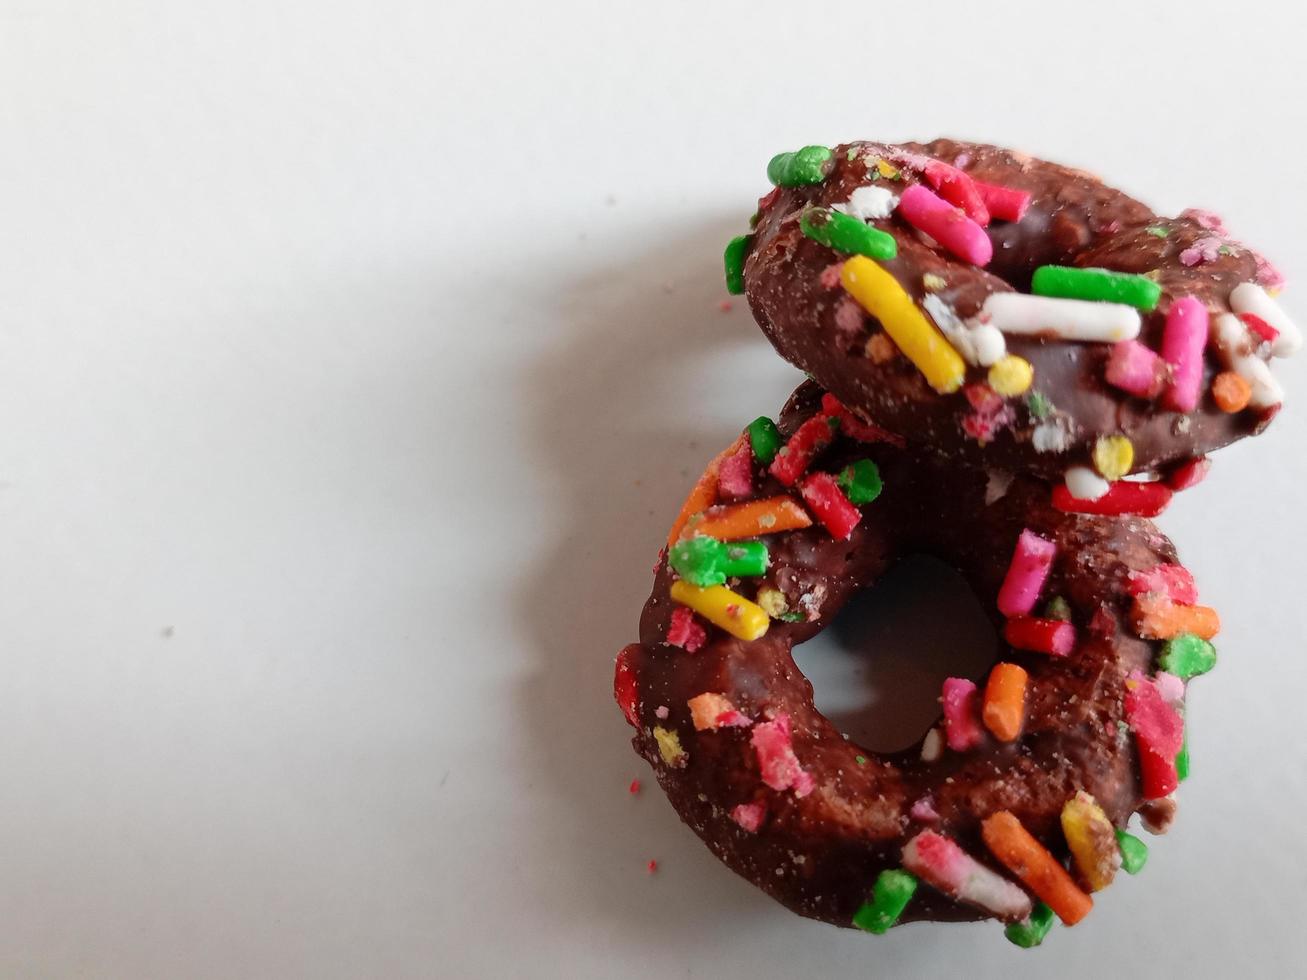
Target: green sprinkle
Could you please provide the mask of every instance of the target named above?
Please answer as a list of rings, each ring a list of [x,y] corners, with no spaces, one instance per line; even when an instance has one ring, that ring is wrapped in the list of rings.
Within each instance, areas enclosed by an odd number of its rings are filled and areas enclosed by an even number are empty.
[[[845,467],[837,477],[837,484],[851,503],[858,506],[872,502],[879,496],[883,488],[883,484],[878,468],[874,462],[868,459],[861,459]]]
[[[1043,613],[1044,618],[1068,622],[1072,621],[1072,611],[1070,605],[1064,597],[1059,595],[1051,598],[1045,605]]]
[[[1121,273],[1095,268],[1082,269],[1064,266],[1047,265],[1036,269],[1032,281],[1032,292],[1036,295],[1127,304],[1148,312],[1156,308],[1161,293],[1160,285],[1142,276]]]
[[[1046,396],[1039,392],[1035,391],[1029,394],[1026,399],[1026,405],[1031,417],[1037,420],[1044,420],[1053,410],[1053,404]]]
[[[782,614],[777,618],[782,621],[791,623],[802,622],[806,622],[807,619],[806,614],[800,611],[791,611]]]
[[[1148,858],[1148,846],[1137,837],[1123,830],[1117,829],[1115,833],[1117,838],[1122,860],[1122,868],[1129,874],[1134,875],[1139,873],[1144,867]]]
[[[1217,250],[1219,255],[1227,256],[1228,255],[1234,254],[1233,249],[1226,245],[1220,245]]]
[[[811,145],[794,152],[776,154],[767,165],[767,175],[770,182],[778,186],[791,187],[821,183],[826,177],[826,165],[833,155],[831,150],[824,146]]]
[[[753,455],[758,462],[764,466],[770,465],[781,446],[782,440],[779,430],[770,418],[764,416],[756,419],[748,426],[747,430]]]
[[[859,765],[865,765],[868,761],[866,757],[862,755],[856,755],[855,758],[855,762]]]
[[[882,934],[888,931],[897,921],[913,896],[918,886],[918,881],[914,875],[902,870],[885,870],[880,873],[875,881],[872,900],[864,903],[853,916],[853,926],[875,934]]]
[[[1145,229],[1148,234],[1158,238],[1167,238],[1171,232],[1168,228],[1161,226],[1151,226]]]
[[[856,147],[851,147],[846,153],[846,161],[851,162],[856,159],[859,153],[859,149]]]
[[[801,215],[800,230],[808,237],[838,251],[883,260],[894,259],[897,254],[897,244],[892,235],[873,227],[862,220],[824,207],[810,207]]]
[[[725,248],[724,259],[726,284],[728,292],[733,295],[738,295],[744,293],[744,268],[745,258],[752,239],[752,235],[741,235],[732,239]]]
[[[704,587],[723,584],[728,577],[756,577],[765,574],[769,559],[767,547],[762,541],[747,541],[724,544],[712,537],[700,535],[677,542],[669,551],[669,563],[682,578],[694,585]]]
[[[1206,673],[1213,668],[1216,662],[1216,651],[1211,643],[1192,633],[1180,633],[1165,642],[1158,662],[1161,669],[1184,680]]]
[[[1052,927],[1054,920],[1054,912],[1046,903],[1038,902],[1027,920],[1017,923],[1011,923],[1005,927],[1004,934],[1009,941],[1022,948],[1033,948],[1040,945]]]
[[[1185,781],[1189,777],[1190,767],[1190,759],[1188,741],[1188,733],[1186,729],[1184,735],[1181,749],[1176,757],[1175,762],[1178,778],[1181,782]]]

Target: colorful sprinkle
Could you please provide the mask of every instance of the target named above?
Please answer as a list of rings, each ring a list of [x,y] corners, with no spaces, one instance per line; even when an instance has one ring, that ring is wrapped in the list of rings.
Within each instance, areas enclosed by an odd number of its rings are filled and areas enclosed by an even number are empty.
[[[1098,500],[1108,493],[1112,485],[1091,468],[1083,466],[1075,466],[1067,469],[1064,475],[1064,482],[1066,490],[1073,498],[1083,501],[1094,501]]]
[[[744,541],[724,543],[708,536],[696,536],[678,542],[669,552],[669,563],[682,578],[697,586],[704,587],[723,584],[727,578],[758,577],[765,573],[769,560],[768,548],[762,541]]]
[[[991,671],[985,688],[982,712],[982,718],[985,725],[999,741],[1010,742],[1017,738],[1023,725],[1028,674],[1023,668],[1011,663],[997,663]]]
[[[1102,890],[1112,883],[1121,861],[1113,824],[1091,795],[1080,790],[1064,805],[1060,819],[1063,832],[1081,878],[1091,892]]]
[[[1160,285],[1142,276],[1115,272],[1105,269],[1047,265],[1037,268],[1032,278],[1031,291],[1034,295],[1123,304],[1148,312],[1156,308],[1161,292]]]
[[[731,819],[745,831],[751,833],[756,833],[764,821],[766,814],[766,804],[761,802],[739,804],[731,810]]]
[[[1120,852],[1122,869],[1131,875],[1136,875],[1145,867],[1148,857],[1148,847],[1142,840],[1124,830],[1116,829],[1115,834]]]
[[[949,897],[980,908],[1006,921],[1022,921],[1032,913],[1031,901],[1024,891],[977,861],[960,848],[954,840],[930,830],[923,830],[907,842],[902,851],[902,864],[912,873]]]
[[[960,210],[947,202],[922,185],[914,185],[905,189],[899,202],[898,211],[908,223],[931,237],[947,250],[965,261],[983,267],[992,260],[993,248],[992,243],[982,227]]]
[[[1080,499],[1073,496],[1063,484],[1053,487],[1052,502],[1054,507],[1062,512],[1110,516],[1122,516],[1126,515],[1153,517],[1161,513],[1170,502],[1172,491],[1165,484],[1158,482],[1147,483],[1128,481],[1119,481],[1111,484],[1110,489],[1095,500]]]
[[[945,737],[949,748],[955,751],[970,751],[983,741],[983,732],[977,719],[978,688],[975,683],[967,679],[951,677],[943,681],[941,701],[943,709]]]
[[[637,778],[631,781],[628,788],[629,794],[634,795],[638,794],[641,789],[641,781]]]
[[[713,505],[717,501],[718,481],[718,470],[723,460],[735,454],[745,438],[742,434],[725,450],[712,460],[689,493],[669,531],[667,542],[669,548],[674,545],[691,519]]]
[[[794,187],[821,183],[826,177],[828,161],[832,158],[833,154],[830,148],[811,144],[796,151],[777,154],[772,158],[767,167],[767,175],[770,182],[779,187]]]
[[[942,756],[945,743],[945,739],[940,729],[936,727],[931,729],[924,737],[920,753],[921,760],[928,763],[937,762]]]
[[[1093,899],[1077,887],[1060,863],[1030,834],[1012,813],[1004,811],[990,816],[982,822],[982,837],[992,853],[1054,911],[1067,926],[1073,925],[1082,920],[1093,907]]]
[[[982,228],[990,223],[990,213],[980,192],[972,178],[963,171],[942,162],[932,160],[924,169],[924,177],[938,193],[939,197],[962,210],[967,216]]]
[[[1063,596],[1057,595],[1049,599],[1043,610],[1042,618],[1067,622],[1072,622],[1072,611],[1069,603]]]
[[[815,457],[833,441],[838,421],[824,415],[816,415],[807,419],[795,432],[777,454],[770,465],[769,472],[787,487],[792,487],[806,471]]]
[[[700,588],[682,580],[671,583],[670,594],[672,600],[687,606],[712,623],[739,639],[746,641],[756,640],[766,633],[771,621],[763,609],[722,585]]]
[[[1235,314],[1221,314],[1216,319],[1214,337],[1217,350],[1227,368],[1242,377],[1252,389],[1248,403],[1252,408],[1266,409],[1283,403],[1283,390],[1272,375],[1269,366],[1253,352],[1247,328]]]
[[[852,919],[852,925],[874,934],[884,934],[896,923],[918,888],[918,879],[908,872],[895,869],[886,869],[878,875],[873,887],[873,897],[856,911]]]
[[[1163,406],[1173,411],[1190,412],[1197,406],[1200,392],[1203,372],[1203,352],[1208,341],[1210,316],[1205,305],[1195,297],[1186,296],[1175,299],[1167,313],[1162,337],[1161,358],[1170,368],[1171,379],[1163,394]]]
[[[745,259],[752,240],[753,235],[742,235],[731,239],[724,251],[725,278],[728,293],[735,295],[743,294],[745,290],[744,279],[744,271]]]
[[[860,418],[847,408],[831,393],[825,392],[821,400],[822,412],[829,418],[837,420],[840,433],[857,441],[874,443],[884,442],[903,448],[906,442],[898,435]]]
[[[1294,321],[1288,317],[1281,306],[1260,286],[1254,283],[1244,282],[1235,287],[1229,298],[1231,307],[1236,314],[1248,314],[1256,317],[1271,326],[1278,333],[1272,342],[1271,351],[1275,357],[1289,357],[1301,348],[1303,340],[1301,332]]]
[[[803,500],[836,540],[848,540],[861,518],[861,513],[842,492],[834,477],[827,473],[818,472],[810,475],[802,482],[800,490]]]
[[[1153,593],[1146,593],[1135,597],[1131,613],[1131,621],[1137,635],[1145,639],[1166,640],[1184,633],[1192,633],[1208,641],[1219,632],[1220,626],[1219,614],[1212,607],[1174,603],[1166,596]]]
[[[738,499],[746,497],[752,493],[753,479],[753,457],[750,445],[747,441],[743,441],[737,450],[720,461],[718,469],[718,494],[728,499]]]
[[[1018,222],[1023,218],[1032,200],[1031,192],[980,182],[972,179],[992,219],[1013,222]]]
[[[615,663],[614,686],[614,697],[625,718],[632,727],[640,728],[640,724],[637,711],[638,692],[636,671],[632,660],[641,650],[640,644],[629,644],[618,653]]]
[[[1036,534],[1027,528],[1019,535],[1014,552],[997,598],[998,609],[1006,617],[1027,614],[1033,609],[1050,571],[1057,549],[1054,543]]]
[[[709,508],[689,527],[690,533],[708,536],[721,541],[731,541],[785,531],[801,529],[811,525],[811,519],[798,503],[788,496],[778,496],[743,503]]]
[[[876,185],[866,185],[855,188],[847,202],[831,204],[832,209],[863,221],[878,220],[888,218],[893,212],[899,200],[888,188]]]
[[[1016,355],[1008,354],[992,365],[988,373],[988,383],[997,393],[1005,397],[1014,397],[1022,394],[1030,388],[1033,380],[1033,367],[1028,361]]]
[[[884,487],[877,465],[871,459],[861,459],[845,467],[837,478],[837,484],[850,503],[858,507],[875,501]]]
[[[1219,372],[1214,378],[1211,387],[1213,401],[1221,411],[1230,414],[1241,411],[1248,406],[1252,395],[1252,388],[1248,381],[1232,371]]]
[[[1092,455],[1095,468],[1103,478],[1109,481],[1117,481],[1130,472],[1134,459],[1134,448],[1132,443],[1127,437],[1120,435],[1100,436],[1096,441]]]
[[[1039,946],[1050,931],[1055,919],[1054,911],[1046,903],[1038,902],[1030,916],[1022,922],[1008,924],[1005,928],[1004,935],[1011,942],[1021,948],[1034,948]]]
[[[717,693],[706,692],[686,701],[691,713],[692,723],[696,731],[715,730],[726,727],[747,727],[753,723],[748,717],[741,713],[729,699]]]
[[[1173,491],[1178,492],[1189,489],[1203,481],[1209,473],[1211,466],[1211,461],[1207,456],[1192,458],[1178,466],[1167,476],[1167,484]]]
[[[1012,292],[1000,292],[989,295],[982,308],[982,314],[998,329],[1006,334],[1037,336],[1046,335],[1063,341],[1114,342],[1135,339],[1140,332],[1141,320],[1138,310],[1127,305],[1028,295]]]
[[[1070,654],[1075,647],[1076,632],[1074,626],[1069,622],[1025,616],[1015,616],[1006,621],[1003,632],[1005,641],[1015,649],[1042,653],[1054,656],[1065,656]]]
[[[666,765],[673,768],[683,768],[688,762],[688,754],[682,747],[677,733],[661,726],[654,726],[653,733],[661,758]]]
[[[800,228],[803,234],[823,245],[844,253],[862,255],[881,260],[888,260],[897,257],[897,243],[893,236],[869,225],[861,220],[824,207],[809,207],[800,217]]]
[[[944,335],[948,341],[968,363],[989,367],[1000,363],[1006,355],[1006,340],[1001,332],[989,324],[976,320],[963,322],[953,307],[936,294],[929,293],[921,300],[921,307]]]
[[[764,467],[771,464],[782,443],[782,437],[774,422],[766,416],[762,416],[750,423],[747,429],[747,434],[754,458]]]
[[[1128,576],[1128,590],[1131,595],[1153,593],[1164,596],[1177,603],[1192,605],[1198,601],[1198,591],[1192,573],[1182,565],[1171,563],[1163,563],[1141,571],[1131,571]]]
[[[803,769],[793,751],[789,715],[779,712],[772,721],[760,723],[754,726],[751,741],[760,766],[762,781],[770,788],[777,791],[793,789],[796,796],[801,798],[811,793],[815,786],[814,778]]]
[[[670,645],[684,649],[690,653],[694,653],[703,646],[707,639],[706,629],[695,620],[694,613],[688,607],[678,606],[672,610],[665,641]]]
[[[923,314],[911,297],[891,274],[873,261],[863,256],[854,256],[844,263],[841,273],[841,280],[844,287],[873,317],[877,318],[898,347],[922,373],[930,385],[939,393],[946,394],[957,390],[964,382],[966,366],[962,358]]]
[[[1180,752],[1176,756],[1175,763],[1178,780],[1182,783],[1189,778],[1190,770],[1190,758],[1188,742],[1188,730],[1186,729],[1185,735]]]
[[[651,859],[646,863],[646,870],[648,874],[653,874],[657,872],[658,868],[658,861]]]
[[[1142,398],[1154,398],[1164,387],[1167,371],[1166,362],[1155,352],[1135,339],[1115,344],[1107,364],[1106,380],[1115,387]]]
[[[1184,680],[1207,673],[1216,665],[1216,650],[1210,642],[1192,633],[1180,633],[1165,641],[1158,663],[1161,669]]]
[[[1175,765],[1175,758],[1182,748],[1184,727],[1183,720],[1177,711],[1163,699],[1156,686],[1139,672],[1135,672],[1127,682],[1124,703],[1127,724],[1135,736],[1139,757],[1141,781],[1144,798],[1150,800],[1166,797],[1177,788],[1179,780]]]
[[[764,585],[759,588],[756,598],[757,604],[773,619],[782,618],[788,611],[788,602],[783,592],[770,585]]]

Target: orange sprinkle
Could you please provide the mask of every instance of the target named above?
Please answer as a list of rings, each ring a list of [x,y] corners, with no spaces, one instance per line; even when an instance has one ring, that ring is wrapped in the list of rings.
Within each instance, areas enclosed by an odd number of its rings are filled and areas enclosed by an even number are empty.
[[[720,541],[728,541],[809,527],[812,522],[808,514],[794,499],[786,495],[733,505],[714,507],[705,512],[701,520],[692,524],[687,530],[693,533],[710,536]]]
[[[987,818],[982,824],[982,837],[993,854],[1060,917],[1066,926],[1074,925],[1086,916],[1093,907],[1093,899],[1077,887],[1065,869],[1024,827],[1012,813],[1003,811]]]
[[[982,712],[982,719],[986,727],[1001,741],[1013,741],[1019,734],[1024,720],[1026,691],[1028,675],[1024,669],[1012,663],[997,663],[992,670],[985,688]]]
[[[1146,593],[1135,597],[1131,619],[1137,635],[1143,638],[1161,640],[1169,639],[1181,633],[1192,633],[1208,641],[1220,631],[1220,618],[1216,610],[1205,606],[1176,604],[1163,595]]]
[[[717,479],[719,466],[723,460],[732,455],[742,446],[747,436],[742,433],[729,447],[712,460],[710,464],[691,490],[670,529],[667,542],[668,548],[672,547],[680,537],[685,526],[693,516],[709,508],[716,502],[718,483]]]
[[[1220,410],[1227,413],[1234,413],[1242,410],[1248,405],[1251,395],[1251,386],[1243,377],[1231,371],[1218,373],[1212,383],[1212,396]]]
[[[898,352],[897,347],[885,332],[877,332],[870,337],[866,345],[866,354],[875,364],[883,364],[894,359]]]

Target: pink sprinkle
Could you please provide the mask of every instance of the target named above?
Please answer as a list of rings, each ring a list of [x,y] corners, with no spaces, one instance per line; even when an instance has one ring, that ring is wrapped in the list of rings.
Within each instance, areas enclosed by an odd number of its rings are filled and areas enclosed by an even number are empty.
[[[1224,235],[1228,233],[1220,216],[1209,210],[1192,208],[1183,210],[1178,217],[1182,218],[1191,220],[1205,230],[1213,232],[1219,235]]]
[[[1185,693],[1185,684],[1178,676],[1160,670],[1153,679],[1159,693],[1165,702],[1173,706],[1183,701]]]
[[[654,716],[660,720],[666,720],[669,716],[669,708],[664,705],[656,707]]]
[[[766,803],[757,802],[745,804],[739,804],[731,810],[731,817],[741,828],[750,833],[756,833],[761,826],[766,816]]]
[[[797,797],[805,797],[815,788],[815,781],[811,775],[803,770],[792,748],[789,714],[778,713],[773,721],[760,723],[754,726],[751,739],[759,764],[763,782],[772,789],[779,791],[793,789]]]
[[[1146,571],[1130,571],[1129,576],[1129,590],[1131,595],[1138,595],[1150,593],[1163,595],[1178,605],[1195,605],[1198,600],[1198,593],[1193,575],[1183,566],[1178,564],[1160,564]]]
[[[961,258],[978,266],[987,265],[992,258],[993,246],[984,229],[959,209],[949,204],[922,185],[913,185],[904,190],[897,209],[909,223],[932,238],[949,251]]]
[[[1167,478],[1167,485],[1174,491],[1178,492],[1189,489],[1198,484],[1206,477],[1211,467],[1211,461],[1208,457],[1204,456],[1188,460],[1176,468]]]
[[[1129,676],[1124,703],[1126,721],[1135,735],[1138,751],[1143,794],[1146,799],[1158,799],[1174,791],[1178,784],[1178,775],[1175,765],[1175,757],[1182,747],[1184,729],[1183,720],[1177,712],[1163,697],[1157,686],[1141,673],[1137,670]]]
[[[902,853],[903,866],[937,889],[954,898],[981,907],[1008,921],[1017,921],[1030,914],[1031,900],[1021,888],[981,864],[965,852],[951,839],[930,830],[923,830],[905,844]]]
[[[1018,222],[1023,218],[1033,198],[1030,192],[986,183],[979,181],[973,181],[986,205],[992,218],[1005,221]]]
[[[820,285],[826,289],[832,289],[841,285],[841,270],[844,263],[840,262],[826,266],[819,275],[818,280]]]
[[[965,214],[982,227],[988,225],[990,218],[989,212],[971,177],[961,170],[939,161],[933,161],[925,167],[924,175],[926,179],[944,200],[962,209]]]
[[[639,793],[641,789],[641,781],[637,778],[632,780],[627,791],[631,794],[634,795]]]
[[[960,678],[948,678],[943,682],[942,695],[945,733],[948,746],[955,751],[967,751],[981,743],[984,734],[977,719],[977,705],[978,693],[976,684],[969,680]]]
[[[1216,261],[1220,254],[1220,249],[1225,243],[1222,238],[1211,236],[1206,236],[1196,241],[1192,246],[1182,251],[1179,257],[1181,264],[1187,267],[1192,267],[1203,263]]]
[[[847,296],[835,307],[834,320],[836,328],[844,334],[857,334],[862,330],[864,322],[864,314],[862,309],[852,297]]]
[[[988,385],[981,382],[974,382],[964,386],[963,393],[973,409],[982,414],[996,414],[1002,407],[1005,401]]]
[[[998,609],[1005,616],[1027,615],[1033,609],[1050,571],[1057,550],[1054,543],[1043,538],[1028,529],[1024,529],[1019,536],[1011,561],[997,598]]]
[[[734,307],[733,301],[729,299],[723,299],[718,304],[719,311],[723,313],[728,313],[732,311]]]
[[[1245,312],[1238,314],[1239,319],[1257,336],[1264,342],[1273,343],[1280,334],[1279,330],[1260,317],[1252,313]]]
[[[1162,402],[1167,409],[1179,412],[1191,412],[1197,406],[1201,390],[1203,370],[1203,352],[1208,339],[1210,318],[1206,306],[1195,297],[1185,296],[1174,300],[1167,314],[1162,338],[1161,357],[1171,368],[1171,383],[1164,392]]]
[[[693,725],[697,731],[714,730],[724,727],[746,727],[753,723],[750,718],[738,711],[731,701],[722,695],[710,692],[706,692],[688,700]]]
[[[672,612],[667,634],[667,643],[685,649],[688,653],[693,653],[703,646],[707,638],[706,629],[695,620],[694,613],[687,607],[678,605]]]
[[[648,860],[646,867],[647,873],[652,874],[656,872],[658,868],[658,864],[656,860]]]
[[[718,492],[728,499],[739,499],[751,495],[753,487],[753,457],[750,443],[746,439],[738,450],[719,464],[718,471]]]
[[[1115,343],[1107,365],[1106,378],[1109,383],[1129,393],[1145,398],[1155,397],[1161,390],[1166,375],[1166,364],[1153,350],[1136,340]]]
[[[954,166],[961,169],[965,169],[971,161],[971,155],[967,152],[961,152],[954,160]]]
[[[1282,273],[1268,260],[1264,256],[1254,253],[1256,264],[1255,278],[1257,283],[1268,289],[1277,289],[1285,286],[1286,280]]]
[[[915,820],[925,823],[935,823],[941,818],[934,808],[932,798],[928,795],[917,800],[910,809],[910,816]]]

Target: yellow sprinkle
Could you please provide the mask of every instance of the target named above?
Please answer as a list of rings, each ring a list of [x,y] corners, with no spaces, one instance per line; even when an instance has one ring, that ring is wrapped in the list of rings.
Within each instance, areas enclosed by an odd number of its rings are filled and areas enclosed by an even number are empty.
[[[697,587],[683,580],[672,583],[670,594],[672,600],[687,606],[715,625],[741,640],[750,641],[760,638],[766,633],[770,623],[767,613],[758,605],[746,599],[722,585],[717,585],[704,588]]]
[[[759,588],[757,595],[757,604],[774,620],[788,611],[788,604],[784,594],[779,590],[771,586],[765,585]]]
[[[1119,860],[1118,848],[1112,823],[1091,795],[1080,791],[1064,805],[1060,819],[1065,838],[1077,867],[1091,891],[1099,891],[1112,883]]]
[[[882,159],[877,161],[876,168],[882,177],[889,179],[896,179],[900,176],[900,171],[888,162]]]
[[[906,357],[921,371],[932,388],[943,394],[954,392],[963,384],[966,369],[963,359],[938,330],[923,314],[911,297],[888,271],[866,256],[855,255],[846,260],[841,269],[841,280],[844,287],[864,309],[879,320],[887,333]]]
[[[947,285],[946,279],[934,273],[925,273],[922,278],[923,285],[926,290],[934,292],[944,289]]]
[[[1124,435],[1098,437],[1093,452],[1093,460],[1095,467],[1104,478],[1110,481],[1118,480],[1130,472],[1134,458],[1134,450],[1131,441]]]
[[[661,757],[666,765],[678,768],[684,766],[689,757],[682,747],[677,733],[660,726],[654,726],[653,732]]]
[[[998,394],[1007,397],[1014,397],[1022,394],[1030,388],[1033,380],[1033,366],[1020,356],[1010,354],[1005,356],[991,366],[988,373],[988,383]]]

